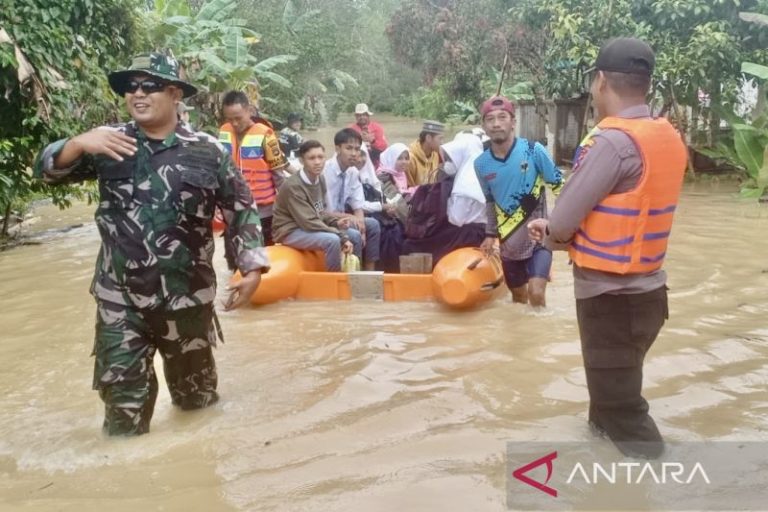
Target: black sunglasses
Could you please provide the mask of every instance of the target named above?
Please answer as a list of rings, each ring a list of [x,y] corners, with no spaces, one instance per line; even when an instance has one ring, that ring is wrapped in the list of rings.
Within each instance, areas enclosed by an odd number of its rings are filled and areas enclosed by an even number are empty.
[[[164,82],[153,79],[145,79],[140,81],[135,79],[131,79],[126,84],[124,88],[125,93],[134,94],[140,87],[144,93],[149,94],[160,92],[170,85],[168,82]]]

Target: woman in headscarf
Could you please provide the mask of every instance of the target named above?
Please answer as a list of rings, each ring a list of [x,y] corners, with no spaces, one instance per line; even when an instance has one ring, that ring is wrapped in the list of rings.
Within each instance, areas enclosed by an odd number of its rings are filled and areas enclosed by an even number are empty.
[[[380,243],[380,258],[377,264],[377,270],[382,270],[386,272],[399,272],[399,259],[403,238],[403,226],[400,217],[404,220],[407,213],[407,204],[401,198],[399,205],[397,200],[390,200],[385,192],[385,187],[377,176],[367,148],[363,146],[356,166],[359,171],[365,197],[365,201],[362,208],[366,215],[376,218],[381,228]]]
[[[443,168],[443,172],[448,175],[454,175],[454,181],[447,207],[448,220],[456,226],[460,227],[466,224],[486,222],[486,215],[485,198],[474,169],[474,161],[483,151],[482,139],[472,134],[459,132],[453,140],[440,147],[445,161]]]
[[[419,252],[432,253],[434,265],[445,255],[456,249],[464,247],[478,247],[484,238],[485,208],[485,201],[474,171],[473,164],[476,157],[482,153],[482,143],[479,138],[471,134],[459,134],[454,140],[441,146],[440,151],[443,162],[439,180],[433,184],[421,186],[412,199],[403,250],[404,254]]]
[[[378,176],[381,186],[381,190],[388,204],[394,205],[394,214],[401,223],[405,223],[408,211],[407,203],[416,188],[407,186],[407,171],[409,160],[409,149],[404,143],[395,143],[387,148],[381,155]]]
[[[362,208],[366,215],[371,215],[385,211],[383,207],[382,185],[377,176],[372,162],[370,158],[369,152],[365,145],[361,145],[360,152],[356,165],[363,188],[364,196],[365,200]]]

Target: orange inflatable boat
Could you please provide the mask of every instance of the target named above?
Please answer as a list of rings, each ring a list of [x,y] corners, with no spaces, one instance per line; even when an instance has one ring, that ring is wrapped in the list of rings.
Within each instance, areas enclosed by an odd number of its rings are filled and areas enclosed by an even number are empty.
[[[432,274],[386,274],[382,272],[358,272],[346,273],[325,271],[322,252],[300,251],[287,246],[278,245],[267,247],[272,267],[267,274],[263,274],[260,286],[250,301],[255,305],[268,304],[291,298],[299,300],[327,300],[377,299],[387,301],[415,301],[434,300],[456,309],[467,309],[490,300],[501,295],[503,276],[500,263],[497,257],[487,258],[478,248],[465,248],[456,250],[443,257],[434,268]],[[240,279],[238,274],[233,279]]]

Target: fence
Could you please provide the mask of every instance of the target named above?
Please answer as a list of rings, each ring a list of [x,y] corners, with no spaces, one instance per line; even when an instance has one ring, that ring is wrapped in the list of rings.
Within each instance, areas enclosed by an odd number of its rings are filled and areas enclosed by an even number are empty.
[[[579,99],[540,101],[522,101],[517,104],[516,134],[521,137],[539,142],[546,146],[558,165],[570,165],[575,151],[585,134],[584,117],[586,106],[586,98]]]
[[[526,101],[518,102],[516,116],[517,120],[516,133],[521,137],[539,142],[546,146],[547,144],[547,108],[545,104],[540,102]]]
[[[555,122],[552,130],[554,137],[552,150],[553,158],[557,164],[571,164],[576,149],[585,135],[585,112],[587,104],[586,98],[569,100],[554,100],[551,104],[554,109],[553,117]]]

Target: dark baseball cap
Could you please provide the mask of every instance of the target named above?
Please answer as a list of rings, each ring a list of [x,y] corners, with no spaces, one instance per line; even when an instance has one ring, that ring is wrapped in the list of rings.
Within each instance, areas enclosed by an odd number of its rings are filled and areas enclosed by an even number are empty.
[[[655,64],[655,56],[653,51],[647,43],[637,38],[626,37],[612,38],[603,44],[596,59],[594,69],[603,71],[652,76]]]
[[[482,118],[483,118],[490,112],[496,110],[502,110],[507,112],[513,117],[515,113],[515,108],[513,103],[507,98],[503,96],[494,96],[484,101],[479,110]]]

